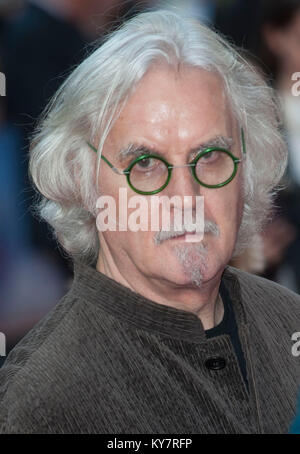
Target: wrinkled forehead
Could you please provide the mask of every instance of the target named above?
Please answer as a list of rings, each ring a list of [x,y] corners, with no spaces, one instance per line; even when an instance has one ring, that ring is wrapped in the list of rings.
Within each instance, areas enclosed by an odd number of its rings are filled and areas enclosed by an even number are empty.
[[[107,139],[107,144],[119,148],[129,143],[142,141],[147,147],[152,145],[163,148],[175,149],[193,148],[200,140],[205,142],[214,137],[220,135],[226,137],[233,138],[235,131],[233,117],[222,79],[218,74],[198,68],[182,67],[176,69],[162,65],[158,65],[149,70],[135,88],[114,124]]]
[[[162,64],[157,64],[150,69],[134,88],[123,110],[122,119],[125,115],[138,114],[142,114],[142,119],[146,118],[147,114],[151,116],[151,121],[177,118],[184,119],[189,113],[194,114],[206,113],[206,116],[214,110],[215,114],[222,113],[227,113],[228,102],[223,81],[220,75],[215,72],[209,71],[199,68],[188,66],[177,66],[176,68]],[[178,114],[176,116],[170,117],[170,113]],[[153,107],[157,108],[157,112],[153,112]]]

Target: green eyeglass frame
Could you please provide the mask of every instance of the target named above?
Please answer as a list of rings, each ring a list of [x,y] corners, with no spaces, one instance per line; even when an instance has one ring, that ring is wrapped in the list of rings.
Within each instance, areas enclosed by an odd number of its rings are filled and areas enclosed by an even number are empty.
[[[190,166],[194,179],[201,185],[207,188],[220,188],[230,183],[236,175],[238,169],[238,165],[242,160],[233,155],[229,150],[218,147],[209,147],[201,152],[188,164],[181,166],[174,166],[162,157],[154,154],[145,154],[138,157],[133,161],[130,164],[127,168],[121,171],[114,166],[102,153],[100,158],[105,161],[114,172],[120,175],[126,175],[127,181],[128,184],[133,191],[142,195],[153,195],[160,192],[168,185],[172,175],[173,168],[188,166]],[[214,185],[209,185],[199,180],[196,173],[196,165],[199,159],[212,151],[220,151],[225,153],[230,156],[233,161],[234,167],[232,175],[224,182]],[[168,171],[168,175],[165,183],[158,189],[151,191],[142,191],[135,188],[130,181],[130,171],[136,164],[136,163],[146,158],[154,158],[160,160],[165,164]],[[246,148],[243,128],[241,128],[241,139],[243,156],[246,154]],[[85,143],[95,152],[97,153],[97,149],[93,145],[88,142]]]

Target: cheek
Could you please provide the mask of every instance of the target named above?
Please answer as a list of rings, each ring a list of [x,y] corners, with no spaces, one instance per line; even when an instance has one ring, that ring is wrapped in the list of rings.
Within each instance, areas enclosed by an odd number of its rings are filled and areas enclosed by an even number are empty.
[[[140,252],[145,255],[154,244],[154,236],[157,231],[151,231],[151,216],[150,203],[145,203],[144,196],[138,195],[126,187],[123,188],[117,185],[113,186],[110,180],[110,184],[106,186],[106,194],[99,197],[98,202],[97,229],[102,237],[110,244],[112,249],[115,250],[119,248],[127,252],[134,251],[136,255]],[[110,225],[105,231],[103,225]],[[114,231],[111,230],[114,226]]]
[[[103,166],[100,170],[99,180],[99,185],[100,193],[110,195],[115,198],[117,204],[119,197],[119,188],[127,187],[126,177],[122,175],[119,175],[109,168],[104,168],[105,162]]]
[[[129,258],[131,262],[135,263],[142,268],[147,266],[153,264],[159,255],[156,250],[153,241],[153,232],[145,232],[141,231],[133,232],[129,230],[125,232],[108,232],[105,239],[110,246],[113,255],[118,262]]]
[[[226,232],[234,233],[238,226],[240,221],[243,202],[239,194],[239,185],[234,185],[230,187],[220,189],[216,189],[214,194],[206,197],[204,202],[206,206],[207,218],[211,217],[217,224],[221,232],[226,235]]]

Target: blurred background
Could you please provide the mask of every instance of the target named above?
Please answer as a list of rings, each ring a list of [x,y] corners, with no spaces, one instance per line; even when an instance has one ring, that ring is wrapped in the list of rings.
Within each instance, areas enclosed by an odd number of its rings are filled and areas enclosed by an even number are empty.
[[[0,213],[2,220],[0,227],[0,331],[6,334],[6,354],[25,335],[28,330],[52,308],[67,291],[72,279],[72,264],[59,250],[50,230],[34,216],[32,205],[36,196],[30,185],[27,173],[29,141],[38,118],[47,103],[65,78],[88,53],[92,42],[116,28],[125,20],[142,11],[161,7],[173,9],[194,17],[220,31],[233,43],[243,48],[244,56],[250,59],[265,76],[267,81],[278,91],[282,104],[284,116],[284,131],[289,149],[289,166],[283,181],[285,188],[277,197],[273,218],[262,235],[258,235],[249,249],[231,264],[245,270],[271,279],[300,294],[300,95],[291,89],[295,83],[291,76],[300,70],[300,0],[131,0],[0,0],[0,73],[5,75],[6,87],[0,77],[0,173]],[[0,356],[0,367],[6,357]]]

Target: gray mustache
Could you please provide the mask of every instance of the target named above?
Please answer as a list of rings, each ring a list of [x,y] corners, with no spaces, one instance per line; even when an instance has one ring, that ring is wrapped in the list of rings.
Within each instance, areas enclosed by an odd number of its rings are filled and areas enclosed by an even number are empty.
[[[169,231],[162,230],[158,232],[154,235],[154,241],[156,245],[160,245],[163,241],[183,235],[187,233],[188,234],[195,232],[194,228],[193,231],[189,230],[188,232],[187,228],[188,226],[179,231],[178,230],[174,230],[174,226],[172,226]],[[219,236],[220,232],[219,228],[215,222],[211,221],[208,220],[204,222],[204,233],[211,233],[215,236]]]

